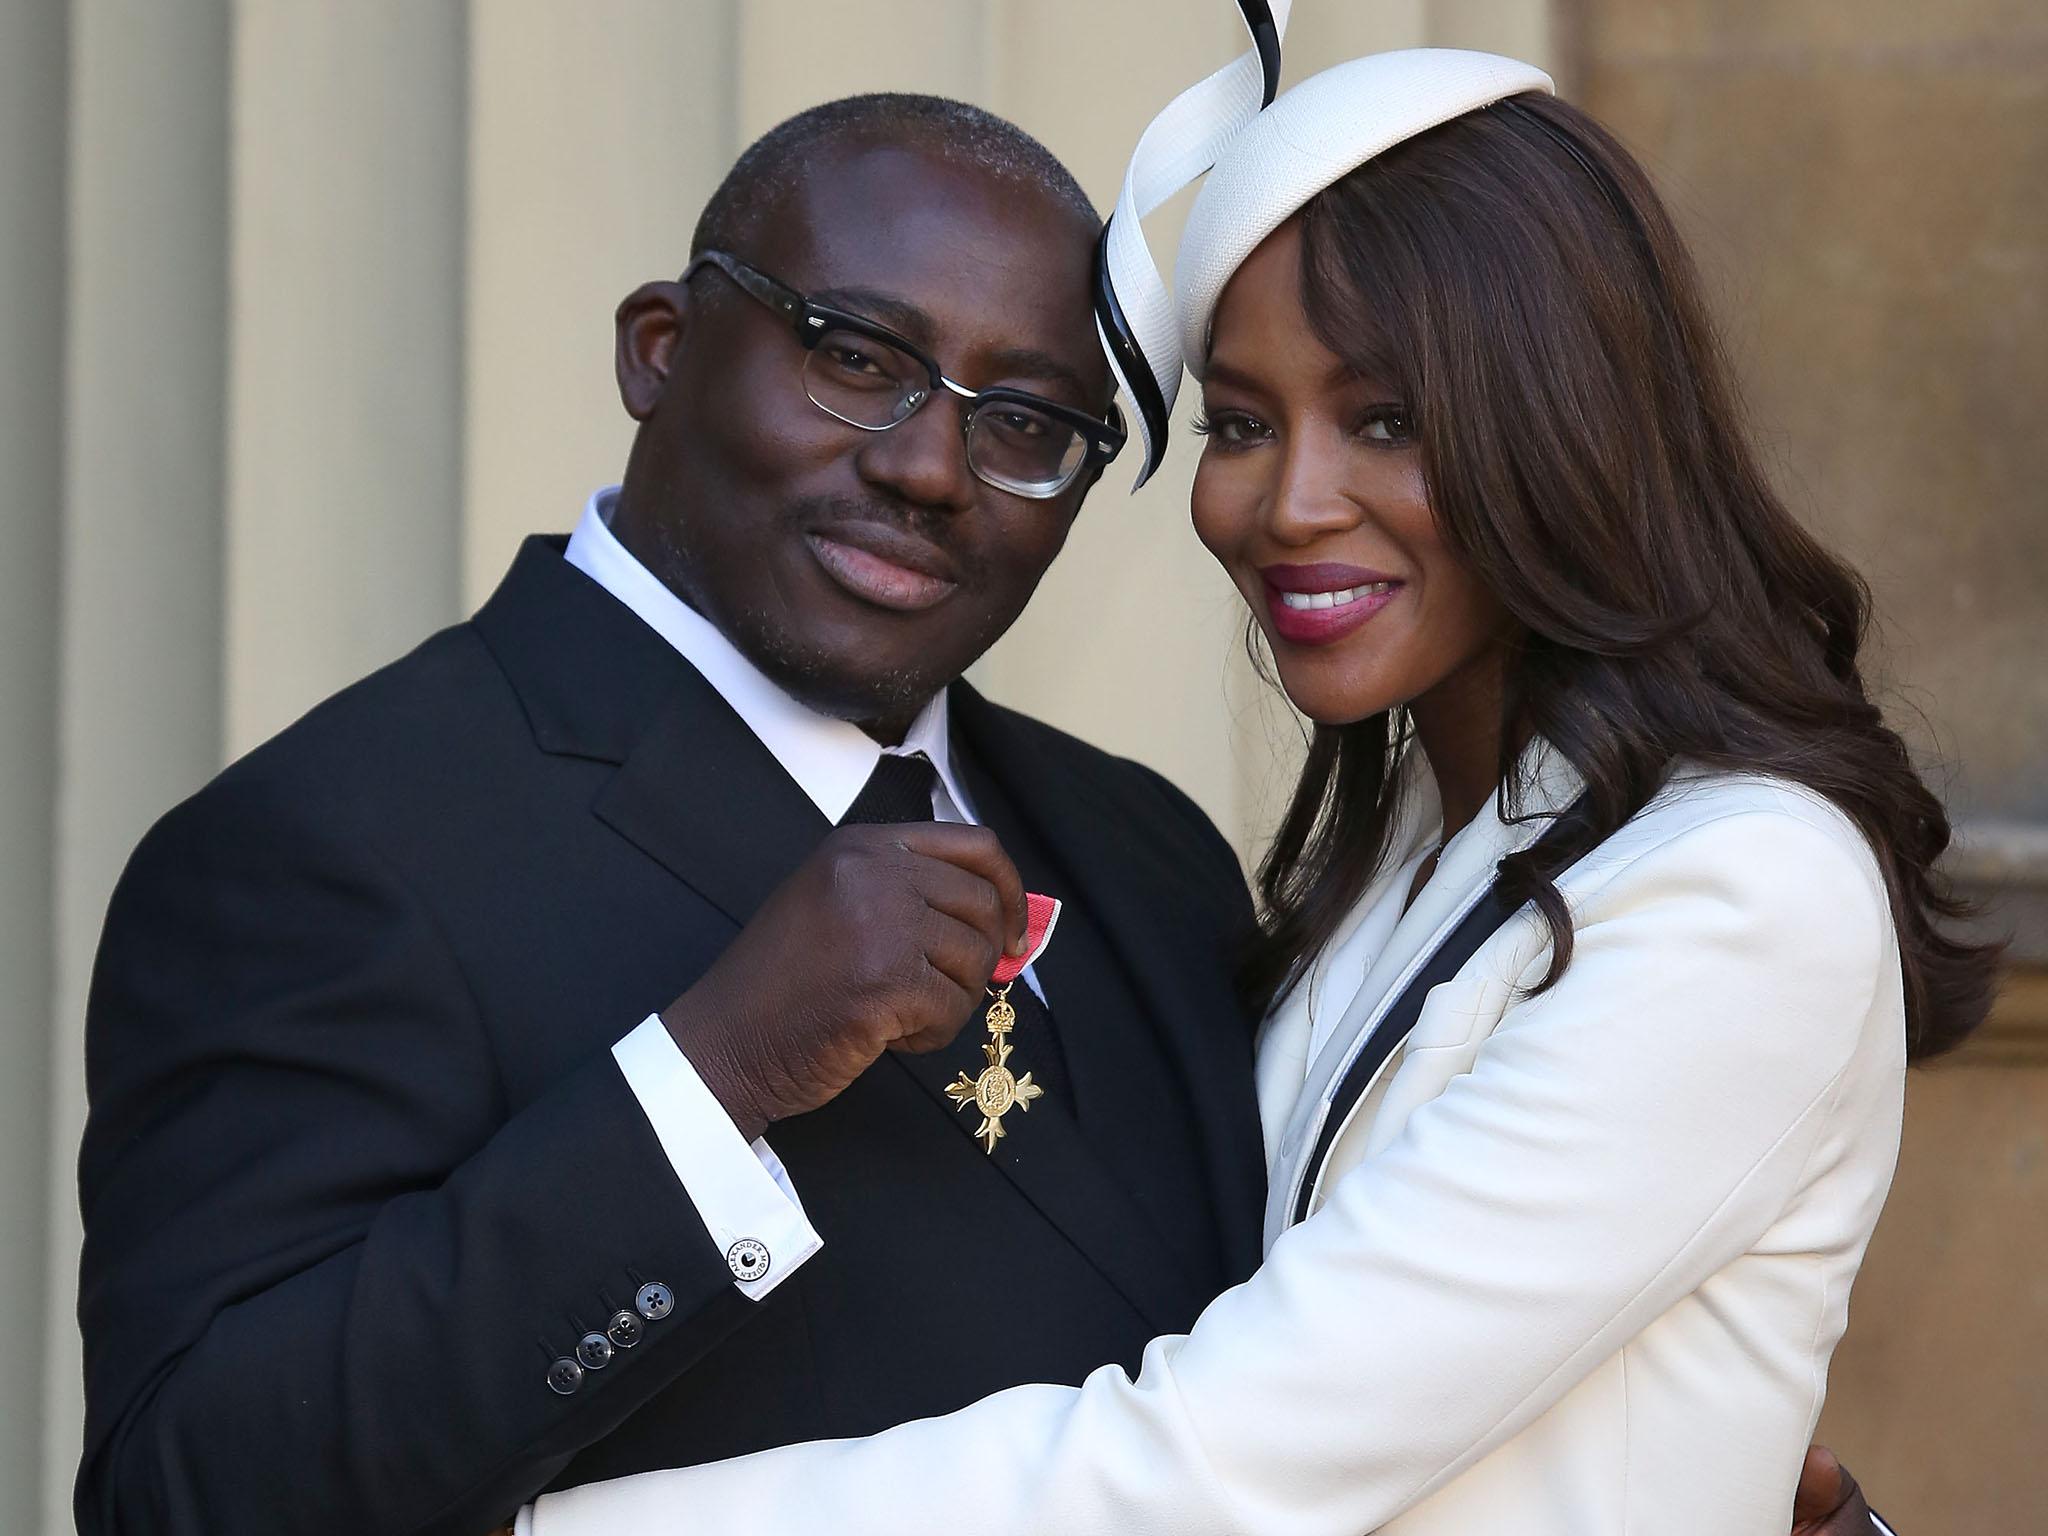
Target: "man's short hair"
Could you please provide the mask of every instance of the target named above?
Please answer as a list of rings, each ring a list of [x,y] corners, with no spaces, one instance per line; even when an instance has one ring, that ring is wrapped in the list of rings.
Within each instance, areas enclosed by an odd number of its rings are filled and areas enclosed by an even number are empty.
[[[1071,173],[1043,144],[1013,124],[979,107],[943,97],[909,93],[869,93],[837,99],[803,111],[767,131],[742,153],[708,201],[693,233],[691,256],[712,248],[744,254],[767,221],[800,186],[822,152],[884,144],[923,150],[1013,184],[1038,188],[1091,224],[1100,222],[1098,213]]]

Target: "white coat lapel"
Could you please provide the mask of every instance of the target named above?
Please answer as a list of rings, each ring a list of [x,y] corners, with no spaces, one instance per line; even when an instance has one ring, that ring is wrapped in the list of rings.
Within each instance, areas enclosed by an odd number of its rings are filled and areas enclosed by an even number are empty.
[[[1287,1134],[1301,1104],[1312,1053],[1333,1034],[1331,1015],[1350,1010],[1361,968],[1369,975],[1378,949],[1396,921],[1415,855],[1437,838],[1439,815],[1434,785],[1422,764],[1421,754],[1412,750],[1401,771],[1408,775],[1384,866],[1300,982],[1283,996],[1266,1018],[1257,1045],[1256,1082],[1270,1178],[1296,1149]]]
[[[1444,847],[1432,877],[1399,920],[1334,1031],[1306,1067],[1306,1075],[1276,1148],[1269,1134],[1270,1174],[1265,1242],[1269,1248],[1285,1228],[1302,1180],[1315,1174],[1302,1166],[1321,1133],[1331,1093],[1373,1028],[1452,929],[1490,887],[1499,859],[1534,842],[1549,825],[1543,814],[1563,809],[1579,793],[1583,783],[1561,756],[1541,741],[1533,743],[1517,768],[1524,782],[1514,822],[1502,822],[1498,796],[1490,797],[1475,818]],[[1406,891],[1388,891],[1381,882],[1363,901],[1401,901]],[[1392,1052],[1377,1074],[1382,1078],[1402,1060],[1400,1051]],[[1370,1086],[1350,1102],[1354,1111],[1370,1099]],[[1261,1071],[1262,1110],[1267,1086]]]

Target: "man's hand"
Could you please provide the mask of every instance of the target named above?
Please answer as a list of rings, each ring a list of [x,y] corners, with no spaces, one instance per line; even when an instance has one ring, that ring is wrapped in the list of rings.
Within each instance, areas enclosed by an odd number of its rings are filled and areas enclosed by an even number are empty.
[[[887,1048],[921,1053],[945,1047],[969,1018],[1000,955],[1021,952],[1027,920],[1022,880],[992,832],[968,824],[920,823],[900,826],[849,826],[836,829],[769,899],[717,962],[661,1015],[669,1032],[742,1133],[751,1139],[770,1123],[817,1108],[837,1096]]]
[[[1796,1491],[1792,1519],[1792,1536],[1875,1536],[1869,1510],[1857,1484],[1829,1449],[1816,1444],[1809,1448]]]

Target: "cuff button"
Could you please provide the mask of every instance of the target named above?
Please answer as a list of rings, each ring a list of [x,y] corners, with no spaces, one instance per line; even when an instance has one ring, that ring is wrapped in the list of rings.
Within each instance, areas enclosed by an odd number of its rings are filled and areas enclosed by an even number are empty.
[[[606,1336],[611,1344],[620,1349],[632,1349],[642,1340],[644,1330],[642,1321],[633,1311],[622,1309],[611,1318],[606,1330]]]
[[[670,1314],[674,1307],[674,1297],[669,1287],[659,1282],[650,1282],[640,1287],[635,1298],[635,1306],[641,1317],[649,1321],[661,1320]]]
[[[771,1265],[770,1253],[766,1245],[752,1238],[744,1238],[734,1243],[727,1251],[726,1258],[731,1273],[740,1281],[755,1281],[763,1278],[769,1273]]]
[[[585,1370],[596,1370],[604,1368],[612,1359],[614,1351],[612,1343],[606,1334],[593,1331],[583,1336],[576,1348],[576,1358]]]
[[[549,1366],[546,1379],[549,1389],[562,1396],[572,1396],[581,1386],[584,1376],[583,1368],[574,1360],[565,1356],[557,1359]]]

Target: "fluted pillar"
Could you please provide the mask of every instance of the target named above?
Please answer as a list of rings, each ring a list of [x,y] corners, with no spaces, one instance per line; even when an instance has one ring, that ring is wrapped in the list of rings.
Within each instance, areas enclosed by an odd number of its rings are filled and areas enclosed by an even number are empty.
[[[235,9],[228,490],[226,739],[232,755],[275,732],[320,697],[395,656],[459,614],[467,95],[466,8],[461,0],[351,0],[346,6],[243,0]]]
[[[48,1171],[54,1157],[47,1103],[51,1040],[53,846],[50,827],[58,776],[56,743],[62,459],[65,159],[67,128],[66,16],[62,0],[26,0],[0,8],[0,537],[7,555],[0,563],[0,1021],[0,1231],[0,1332],[14,1350],[16,1390],[0,1396],[0,1507],[37,1519],[42,1411],[40,1386],[45,1357]]]
[[[228,6],[225,0],[194,0],[169,8],[138,0],[81,0],[71,6],[68,262],[64,388],[62,571],[55,589],[62,660],[56,732],[63,772],[54,818],[54,1000],[49,1088],[48,1257],[42,1487],[43,1529],[66,1531],[83,1407],[74,1316],[78,1235],[74,1157],[84,1114],[82,1023],[90,967],[109,893],[127,854],[155,816],[203,782],[221,763],[221,569],[225,351]]]
[[[463,588],[466,608],[487,597],[526,532],[569,529],[591,489],[621,475],[633,425],[618,400],[613,374],[613,309],[640,281],[680,272],[697,212],[735,154],[734,0],[595,0],[569,7],[552,0],[473,0],[470,16],[470,212],[466,281]]]
[[[814,0],[746,0],[739,8],[733,65],[738,86],[737,123],[742,144],[793,113],[827,99],[861,92],[909,90],[978,99],[987,67],[988,24],[997,0],[968,0],[936,7],[927,0],[866,0],[858,6],[823,5]]]

